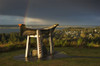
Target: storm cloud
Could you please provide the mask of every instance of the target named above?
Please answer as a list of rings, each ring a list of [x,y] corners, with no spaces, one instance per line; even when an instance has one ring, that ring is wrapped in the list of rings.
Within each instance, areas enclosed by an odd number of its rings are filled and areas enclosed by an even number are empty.
[[[30,18],[31,18],[35,19],[34,18],[46,20],[46,21],[49,20],[48,22],[54,23],[58,23],[66,25],[73,25],[77,24],[75,25],[92,24],[92,25],[96,24],[94,25],[99,24],[100,26],[100,18],[99,20],[100,16],[100,3],[99,5],[100,1],[98,0],[0,0],[0,15],[7,15],[22,16],[22,17],[26,16]],[[53,22],[54,21],[56,22]]]

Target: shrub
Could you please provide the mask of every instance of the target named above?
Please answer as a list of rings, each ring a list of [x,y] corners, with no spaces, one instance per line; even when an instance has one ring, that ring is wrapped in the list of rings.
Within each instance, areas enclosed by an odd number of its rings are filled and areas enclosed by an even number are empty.
[[[86,45],[89,47],[100,47],[100,45],[93,43],[95,42],[91,42]]]
[[[81,38],[80,37],[77,41],[77,46],[78,46],[82,45],[83,39]]]

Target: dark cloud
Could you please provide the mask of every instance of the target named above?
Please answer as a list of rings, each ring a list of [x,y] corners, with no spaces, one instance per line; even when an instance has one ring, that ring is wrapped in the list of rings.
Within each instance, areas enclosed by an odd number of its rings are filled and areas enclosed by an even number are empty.
[[[68,22],[72,24],[72,23],[76,22],[77,23],[81,22],[79,23],[88,22],[86,21],[91,22],[91,20],[92,18],[93,19],[94,16],[94,19],[96,15],[96,18],[100,17],[100,7],[99,9],[100,5],[100,0],[0,0],[0,15],[12,15],[23,16],[27,15],[28,17],[39,18],[44,19],[55,20],[61,22],[59,21],[63,21],[63,23],[67,22],[68,24]],[[98,18],[98,22],[96,19],[92,20],[92,22],[93,21],[97,21],[97,24],[100,20]],[[88,18],[85,18],[86,17]]]
[[[25,13],[25,12],[27,5],[27,0],[0,0],[0,14],[5,15],[19,15],[23,16]]]
[[[28,1],[30,1],[30,5],[29,3],[30,7],[29,5],[31,11],[33,12],[40,13],[44,11],[46,13],[50,12],[48,13],[52,14],[50,13],[55,13],[56,11],[57,14],[62,13],[63,14],[64,12],[66,16],[66,13],[72,12],[70,13],[75,13],[80,12],[78,13],[87,12],[95,12],[95,13],[100,11],[99,6],[100,6],[99,2],[100,4],[100,1],[98,0],[0,0],[0,14],[7,14],[20,15],[24,15],[25,13],[26,8],[28,4]]]
[[[38,0],[31,0],[31,4],[29,8],[28,15],[30,16],[34,16],[32,15],[36,16],[40,17],[38,16],[43,16],[47,17],[48,14],[49,17],[52,16],[50,17],[55,16],[69,16],[74,15],[72,16],[77,15],[90,15],[88,14],[92,15],[90,14],[94,15],[98,15],[99,10],[100,11],[99,7],[99,3],[98,2],[100,1],[94,0],[40,0],[42,1]]]

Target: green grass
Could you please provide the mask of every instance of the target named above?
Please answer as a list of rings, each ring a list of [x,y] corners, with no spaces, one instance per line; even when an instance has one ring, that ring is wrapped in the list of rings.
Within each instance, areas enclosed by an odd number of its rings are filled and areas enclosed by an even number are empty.
[[[73,58],[75,57],[71,58],[63,58],[50,60],[40,61],[27,62],[19,60],[15,60],[13,57],[24,53],[24,49],[20,50],[12,51],[8,52],[0,53],[0,66],[100,66],[100,58],[81,58],[83,57],[79,58]],[[58,48],[59,47],[55,48],[56,51],[65,52],[67,55],[72,56],[83,56],[88,57],[86,56],[95,57],[100,57],[100,48],[80,48],[66,47],[60,47]]]

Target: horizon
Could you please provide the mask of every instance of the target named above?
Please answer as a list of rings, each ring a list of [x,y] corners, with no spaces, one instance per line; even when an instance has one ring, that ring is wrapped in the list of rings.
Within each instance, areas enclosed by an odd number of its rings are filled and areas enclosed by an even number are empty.
[[[80,26],[78,27],[85,26],[100,26],[100,25],[58,25],[61,26]],[[16,24],[11,24],[13,25],[9,24],[0,24],[0,26],[19,26]],[[25,25],[28,26],[52,26],[50,25]]]

